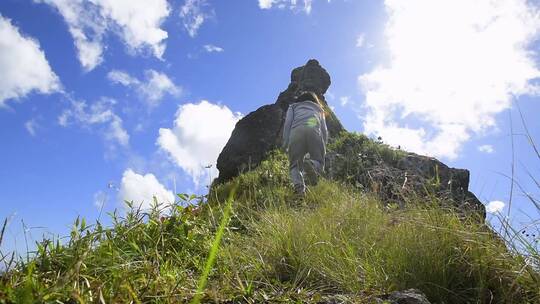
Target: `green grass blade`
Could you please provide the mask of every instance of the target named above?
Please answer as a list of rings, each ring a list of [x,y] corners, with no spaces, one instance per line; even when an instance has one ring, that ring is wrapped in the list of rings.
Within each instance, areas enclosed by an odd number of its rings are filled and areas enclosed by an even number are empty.
[[[232,203],[237,188],[233,188],[229,194],[224,212],[214,240],[207,259],[203,272],[199,280],[197,290],[195,297],[191,301],[192,304],[199,304],[201,300],[203,292],[206,286],[209,274],[215,262],[217,255],[225,229],[229,221],[232,208]]]

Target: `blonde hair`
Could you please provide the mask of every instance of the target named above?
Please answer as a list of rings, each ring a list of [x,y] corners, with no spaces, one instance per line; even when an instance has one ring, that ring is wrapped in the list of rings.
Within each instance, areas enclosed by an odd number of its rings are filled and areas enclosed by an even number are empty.
[[[311,91],[305,91],[301,93],[300,94],[296,99],[295,102],[311,101],[317,104],[321,107],[322,110],[324,115],[326,115],[325,107],[317,95],[317,94]]]

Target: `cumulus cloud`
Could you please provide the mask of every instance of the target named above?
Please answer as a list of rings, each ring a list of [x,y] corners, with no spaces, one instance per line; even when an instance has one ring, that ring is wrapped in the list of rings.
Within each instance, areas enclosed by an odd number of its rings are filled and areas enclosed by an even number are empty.
[[[127,73],[122,71],[116,70],[112,70],[107,74],[107,78],[113,83],[118,84],[125,86],[137,85],[141,82]]]
[[[215,166],[216,161],[219,154],[229,138],[236,123],[241,117],[241,113],[233,113],[228,107],[221,105],[213,104],[204,100],[197,104],[190,103],[180,106],[177,112],[173,129],[161,128],[159,131],[159,136],[157,140],[157,145],[170,156],[171,159],[181,168],[192,177],[193,181],[197,187],[201,182],[205,182],[209,177],[216,178],[218,172]],[[207,169],[209,165],[213,166]]]
[[[478,150],[481,152],[490,154],[494,152],[495,152],[495,151],[492,145],[482,145],[478,147]]]
[[[61,85],[57,76],[52,70],[38,42],[30,37],[24,36],[20,33],[19,29],[13,25],[10,20],[0,15],[0,69],[1,73],[0,80],[0,108],[5,107],[8,99],[16,100],[34,92],[46,94],[61,91]]]
[[[102,127],[102,131],[106,140],[112,142],[125,146],[129,145],[129,135],[123,127],[122,119],[114,112],[113,107],[116,102],[115,100],[107,98],[102,98],[102,99],[88,106],[85,101],[72,101],[71,107],[64,110],[58,118],[59,125],[66,127],[72,124],[75,124],[85,128],[89,128],[93,126]]]
[[[161,25],[171,11],[166,0],[33,0],[45,3],[55,8],[63,17],[68,26],[76,46],[80,63],[86,71],[92,70],[103,61],[103,52],[105,47],[104,38],[107,33],[111,32],[120,37],[127,47],[129,52],[134,54],[149,51],[156,57],[161,59],[165,50],[165,40],[168,36],[167,32],[161,29]]]
[[[155,176],[149,173],[144,175],[139,174],[128,168],[123,174],[120,188],[118,196],[119,196],[119,200],[124,201],[133,202],[135,207],[141,206],[142,209],[147,209],[151,207],[154,201],[154,196],[159,204],[170,204],[174,203],[174,194],[159,182]]]
[[[529,47],[538,37],[540,29],[540,14],[538,8],[524,0],[509,0],[501,1],[479,0],[434,1],[424,0],[404,1],[391,0],[384,2],[389,15],[385,30],[389,53],[388,63],[360,76],[359,82],[366,96],[367,113],[364,123],[365,133],[382,137],[385,142],[395,145],[399,145],[416,152],[451,159],[457,157],[462,145],[474,135],[479,135],[495,125],[495,115],[510,107],[512,98],[524,94],[532,94],[540,92],[534,84],[540,73]]]
[[[489,213],[499,213],[504,209],[505,205],[505,203],[501,201],[496,200],[494,201],[490,201],[486,206],[486,212]]]
[[[204,45],[204,49],[209,53],[216,52],[222,52],[225,50],[222,48],[214,45],[208,44],[209,45]]]
[[[180,16],[183,22],[183,24],[188,33],[191,37],[195,37],[199,29],[206,20],[214,15],[213,9],[212,11],[209,5],[206,0],[186,0],[180,9]]]
[[[271,9],[272,7],[276,7],[281,9],[285,8],[294,9],[292,10],[298,9],[302,10],[308,14],[310,14],[312,8],[312,4],[313,0],[258,0],[259,6],[262,9]]]
[[[147,104],[151,108],[158,106],[165,95],[178,96],[181,92],[181,88],[175,85],[172,81],[166,74],[158,72],[154,70],[145,70],[145,80],[143,81],[133,77],[125,72],[117,70],[110,71],[107,76],[113,83],[120,84],[124,86],[131,87]]]

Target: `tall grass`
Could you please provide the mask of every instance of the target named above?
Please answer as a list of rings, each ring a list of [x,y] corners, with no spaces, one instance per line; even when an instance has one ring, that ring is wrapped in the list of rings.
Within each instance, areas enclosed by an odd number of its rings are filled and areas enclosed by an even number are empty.
[[[520,155],[516,155],[514,148],[515,136],[519,135],[525,138],[533,157],[537,162],[540,161],[540,153],[535,139],[530,132],[526,121],[518,101],[515,104],[519,117],[523,134],[514,133],[514,128],[512,118],[512,113],[510,113],[510,120],[511,132],[510,137],[512,150],[511,173],[510,177],[502,174],[510,180],[510,191],[506,217],[499,213],[495,215],[501,225],[504,232],[504,239],[509,249],[525,257],[527,262],[536,272],[540,271],[540,218],[529,217],[529,222],[524,224],[522,227],[517,227],[511,220],[510,213],[515,192],[520,193],[525,202],[528,202],[540,215],[540,201],[538,197],[540,194],[540,176],[535,176],[536,171],[531,172],[531,168],[536,168],[539,164],[528,163],[528,167],[522,163],[520,168],[517,168],[515,162],[519,160]],[[534,190],[530,191],[515,177],[518,175],[525,176],[533,186]],[[513,190],[516,186],[518,191]]]
[[[439,207],[386,210],[375,198],[357,193],[333,182],[322,182],[306,197],[306,204],[312,208],[291,211],[270,208],[260,215],[260,220],[251,222],[248,228],[250,235],[238,235],[227,249],[234,258],[228,262],[243,270],[244,284],[255,281],[262,287],[280,283],[290,291],[304,289],[325,293],[344,293],[359,298],[365,296],[412,288],[421,289],[433,303],[533,303],[540,301],[538,280],[540,274],[530,270],[522,257],[509,252],[503,243],[489,230],[475,220],[467,221],[450,210],[443,210]]]
[[[129,303],[248,302],[320,303],[328,300],[359,303],[372,303],[381,294],[411,288],[422,290],[433,303],[540,303],[540,271],[530,264],[529,258],[509,249],[495,233],[475,219],[470,220],[447,209],[436,197],[431,201],[419,201],[405,209],[382,203],[375,194],[360,191],[348,181],[321,180],[317,186],[311,187],[303,201],[295,198],[289,181],[286,155],[276,152],[254,170],[243,174],[228,183],[214,186],[206,198],[198,198],[199,207],[178,203],[168,206],[155,204],[151,210],[140,210],[132,204],[126,214],[111,213],[112,225],[104,228],[99,222],[88,226],[84,220],[76,219],[68,243],[43,239],[30,260],[19,260],[16,265],[0,275],[0,303]],[[187,196],[181,194],[180,199],[188,200]]]
[[[111,227],[105,228],[98,222],[88,227],[84,220],[77,219],[74,224],[68,241],[65,245],[56,240],[45,239],[37,244],[36,252],[31,253],[33,257],[27,262],[21,259],[16,266],[1,275],[0,280],[0,303],[31,303],[56,302],[65,303],[74,301],[78,303],[95,302],[108,303],[177,302],[190,298],[195,289],[200,269],[206,258],[210,243],[212,226],[206,221],[196,216],[191,206],[186,207],[176,204],[168,207],[168,216],[161,212],[163,205],[155,205],[151,210],[145,211],[130,205],[130,209],[125,215],[121,216],[115,212],[110,214],[113,223]]]

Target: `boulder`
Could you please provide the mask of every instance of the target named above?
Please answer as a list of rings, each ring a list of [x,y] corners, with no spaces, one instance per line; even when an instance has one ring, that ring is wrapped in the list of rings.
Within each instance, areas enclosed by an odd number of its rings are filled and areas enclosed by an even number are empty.
[[[291,74],[291,81],[286,90],[280,93],[275,104],[265,105],[243,117],[236,125],[229,140],[218,157],[217,164],[219,175],[216,182],[221,183],[230,180],[245,170],[256,167],[261,161],[265,159],[269,152],[279,147],[281,143],[282,129],[287,109],[299,92],[309,90],[316,92],[324,105],[327,118],[326,122],[330,138],[345,130],[326,102],[324,96],[331,83],[330,76],[317,60],[311,59],[303,66],[295,68]]]
[[[398,304],[430,304],[427,298],[420,290],[414,289],[410,289],[403,291],[397,291],[381,297],[383,301],[382,303]]]
[[[241,172],[255,168],[260,162],[264,160],[268,152],[276,148],[278,143],[277,142],[282,123],[283,112],[281,107],[275,104],[263,106],[244,117],[237,123],[232,133],[230,138],[220,154],[217,161],[217,167],[219,171],[218,181],[224,182],[229,180],[236,176]]]

